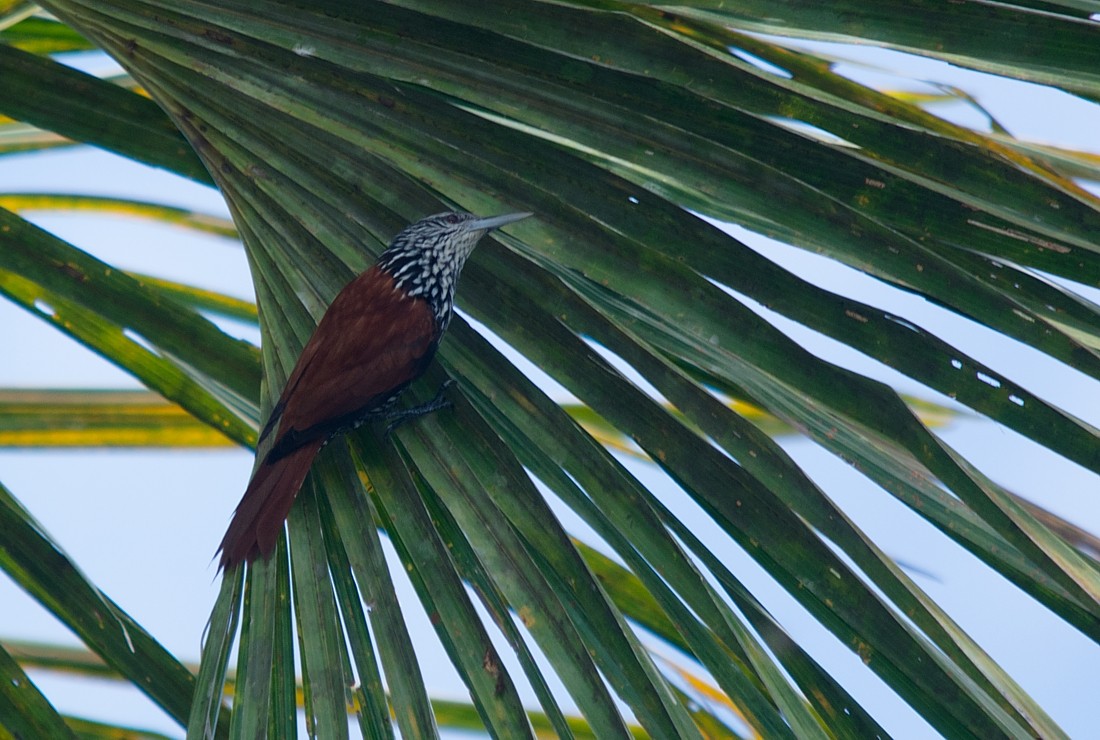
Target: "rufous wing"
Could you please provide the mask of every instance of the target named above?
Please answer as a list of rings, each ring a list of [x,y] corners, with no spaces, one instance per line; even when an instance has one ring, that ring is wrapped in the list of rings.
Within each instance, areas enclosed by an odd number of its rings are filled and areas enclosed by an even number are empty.
[[[374,266],[346,286],[333,301],[300,356],[261,438],[277,425],[278,433],[264,460],[255,471],[220,546],[222,568],[272,553],[284,521],[317,453],[329,436],[350,420],[381,405],[422,373],[433,356],[440,335],[428,303],[398,290],[392,277]]]
[[[427,302],[398,290],[392,277],[373,266],[347,286],[335,299],[304,349],[280,399],[279,438],[293,431],[298,439],[309,439],[312,429],[324,435],[330,432],[325,426],[361,411],[367,411],[385,402],[397,391],[422,374],[433,355],[439,339],[439,331]]]

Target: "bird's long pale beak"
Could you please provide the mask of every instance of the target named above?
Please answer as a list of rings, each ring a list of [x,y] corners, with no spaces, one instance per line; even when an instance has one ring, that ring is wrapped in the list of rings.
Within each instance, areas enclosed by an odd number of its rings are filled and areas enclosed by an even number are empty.
[[[467,224],[467,228],[471,230],[491,230],[507,224],[515,222],[533,215],[534,214],[526,211],[521,213],[514,213],[483,218],[472,221]]]

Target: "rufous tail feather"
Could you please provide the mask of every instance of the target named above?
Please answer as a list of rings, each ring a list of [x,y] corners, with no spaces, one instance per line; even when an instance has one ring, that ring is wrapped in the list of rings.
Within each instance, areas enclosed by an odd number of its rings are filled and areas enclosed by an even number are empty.
[[[322,445],[322,439],[310,442],[273,461],[265,460],[255,472],[235,512],[219,548],[221,553],[220,568],[226,568],[270,554],[274,549],[284,523],[314,459]]]

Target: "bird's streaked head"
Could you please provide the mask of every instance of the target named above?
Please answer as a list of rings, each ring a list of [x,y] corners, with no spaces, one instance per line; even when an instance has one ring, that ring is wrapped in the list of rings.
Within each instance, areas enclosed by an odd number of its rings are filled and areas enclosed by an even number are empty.
[[[491,230],[530,216],[532,213],[516,213],[484,218],[462,212],[445,212],[426,217],[412,224],[399,233],[378,260],[378,266],[395,278],[398,288],[415,297],[423,297],[430,305],[441,328],[445,328],[450,318],[457,278],[467,259],[480,239]]]

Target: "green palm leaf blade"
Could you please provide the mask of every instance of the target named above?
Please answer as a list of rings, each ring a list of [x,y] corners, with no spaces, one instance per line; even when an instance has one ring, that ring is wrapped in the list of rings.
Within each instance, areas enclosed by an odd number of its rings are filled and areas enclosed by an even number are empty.
[[[224,447],[235,444],[225,433],[202,422],[179,406],[149,391],[0,389],[0,448],[125,447]]]
[[[807,563],[819,563],[823,569],[822,578],[810,578],[802,587],[792,592],[800,598],[811,582],[825,589],[817,598],[829,604],[834,618],[844,621],[842,602],[849,597],[852,609],[866,616],[872,598],[868,593],[842,595],[851,584],[841,585],[825,574],[843,570],[845,566],[831,560],[820,548],[821,544],[812,537],[796,539],[794,523],[779,524],[777,518],[785,515],[786,509],[777,508],[763,499],[757,500],[759,518],[755,524],[745,524],[753,509],[747,497],[760,483],[735,469],[720,464],[709,469],[704,461],[717,459],[710,456],[712,449],[698,445],[699,440],[693,435],[672,435],[667,425],[639,421],[639,399],[636,391],[628,387],[610,372],[601,384],[606,386],[595,391],[582,390],[579,394],[598,410],[607,406],[607,398],[628,397],[634,399],[625,408],[634,408],[633,421],[612,417],[615,424],[633,430],[629,433],[655,458],[659,460],[690,489],[716,487],[699,502],[708,507],[717,518],[725,522],[731,535],[751,551],[769,550],[768,542],[777,543],[767,558],[792,558],[792,563],[801,563],[798,569],[804,572]],[[598,377],[591,370],[601,361],[592,357],[578,366],[585,368],[583,373],[572,373],[577,381],[582,379],[591,388]],[[887,659],[884,663],[871,665],[888,673],[907,664],[908,660],[898,660],[895,664]],[[729,496],[718,492],[725,490],[738,491],[736,517],[729,510]],[[862,623],[856,630],[884,628],[887,623],[857,619],[853,623]],[[690,465],[677,464],[675,460],[680,454],[675,449],[681,445],[695,447],[689,452],[683,451],[683,458],[692,460]],[[569,374],[568,368],[556,368],[550,357],[534,355],[542,365]],[[736,531],[743,524],[754,532],[747,543]],[[901,636],[896,634],[891,640],[882,640],[880,644],[896,646]],[[782,567],[774,570],[775,562],[767,566],[776,577],[782,578]],[[646,441],[649,434],[665,438],[658,442]],[[511,304],[509,314],[515,317],[523,315]],[[728,473],[739,482],[727,479],[724,486],[720,483]],[[795,554],[798,547],[810,548],[801,555]],[[807,608],[816,608],[811,600],[804,602]],[[844,633],[846,629],[835,623],[835,628]],[[544,331],[541,344],[547,344]],[[976,650],[975,646],[967,645],[967,650]],[[773,526],[777,528],[769,533],[765,531]]]
[[[232,222],[226,219],[161,204],[130,199],[112,198],[79,194],[0,192],[0,207],[19,213],[30,211],[50,211],[70,213],[80,211],[86,211],[103,215],[127,216],[148,219],[161,224],[172,225],[199,233],[235,238],[238,234]]]
[[[539,217],[482,246],[462,282],[460,305],[634,441],[743,548],[936,727],[949,734],[1059,734],[1051,720],[760,432],[709,395],[708,386],[748,399],[860,468],[930,518],[1073,624],[1094,637],[1100,591],[1095,565],[923,426],[892,390],[811,356],[726,294],[726,286],[902,370],[1096,472],[1097,430],[904,319],[804,284],[682,209],[739,222],[825,254],[991,327],[1094,377],[1100,377],[1097,307],[1028,273],[1031,267],[1090,283],[1098,276],[1095,201],[1033,153],[998,144],[841,79],[814,59],[755,42],[761,58],[783,59],[797,74],[781,82],[728,56],[728,45],[755,43],[712,22],[711,4],[694,4],[686,21],[646,6],[502,3],[494,9],[438,0],[404,8],[372,3],[331,9],[338,19],[292,5],[55,2],[49,7],[120,59],[169,114],[222,188],[247,248],[260,301],[267,405],[331,297],[406,222],[442,208],[534,210]],[[509,673],[484,647],[491,643],[457,584],[474,583],[559,733],[567,725],[524,641],[561,648],[550,662],[601,736],[629,733],[612,691],[655,736],[690,735],[696,730],[683,695],[650,658],[622,611],[546,506],[523,467],[585,518],[647,588],[682,638],[675,642],[706,667],[758,732],[857,735],[874,724],[863,715],[829,725],[844,697],[806,661],[767,656],[752,629],[776,652],[779,639],[734,578],[686,526],[464,323],[456,319],[433,375],[412,392],[425,396],[446,373],[460,380],[455,412],[400,431],[390,444],[364,434],[319,462],[273,561],[227,575],[211,624],[189,733],[198,736],[218,719],[232,636],[243,607],[240,678],[231,734],[294,733],[295,637],[304,678],[308,725],[313,732],[345,734],[348,701],[364,698],[361,728],[382,728],[385,676],[403,735],[435,734],[436,723],[381,553],[377,526],[389,532],[486,725],[499,735],[530,731]],[[129,93],[9,49],[0,62],[24,78],[39,74],[60,85],[51,110],[19,108],[21,118],[83,140],[97,141],[95,119],[69,115],[66,98],[99,100],[139,122],[111,146],[200,178],[157,112]],[[116,331],[171,292],[174,303],[214,309],[170,284],[136,287],[118,277],[89,289],[127,298],[129,314],[97,318]],[[4,289],[25,306],[94,303],[18,252],[6,269],[59,295]],[[197,359],[204,374],[250,402],[257,386],[230,353]],[[675,416],[625,380],[584,340],[593,340],[623,358],[673,402]],[[852,149],[791,133],[781,125],[791,119],[845,132]],[[1088,90],[1087,51],[1045,62]],[[152,329],[177,342],[202,324],[191,318]],[[115,353],[141,379],[156,378],[135,354]],[[1076,33],[1051,16],[1041,33]],[[353,463],[367,472],[372,497],[363,496]],[[1034,15],[998,8],[997,21]],[[502,626],[512,609],[524,627]]]
[[[0,292],[129,372],[203,421],[241,443],[250,444],[255,434],[256,348],[246,342],[231,339],[208,320],[178,303],[163,291],[144,284],[0,208],[0,277]],[[219,347],[219,352],[205,351],[203,347]]]
[[[1100,75],[1096,75],[1097,51],[1092,27],[1082,21],[1096,12],[1092,3],[1064,2],[1021,2],[1003,7],[966,4],[948,7],[937,6],[934,13],[925,12],[932,6],[913,5],[898,1],[876,4],[873,9],[854,1],[830,4],[828,11],[813,2],[787,3],[781,12],[768,2],[746,2],[732,9],[722,3],[707,0],[673,4],[688,12],[712,13],[726,22],[743,22],[746,27],[767,33],[803,35],[837,40],[858,39],[906,50],[1001,74],[1055,85],[1095,97],[1100,96]],[[965,30],[980,26],[984,33],[975,35]]]
[[[975,365],[975,372],[960,373],[950,360],[964,361],[953,354],[940,342],[937,347],[943,360],[938,364],[932,363],[900,362],[882,349],[877,340],[871,339],[871,332],[876,330],[881,334],[892,333],[900,338],[905,336],[912,325],[876,310],[869,310],[856,304],[842,305],[824,291],[803,284],[800,291],[792,286],[792,278],[743,247],[732,260],[728,236],[707,233],[700,225],[688,227],[680,223],[669,227],[678,236],[662,244],[661,249],[677,259],[687,259],[705,274],[740,290],[749,285],[749,295],[759,295],[762,301],[770,305],[777,295],[787,296],[781,309],[789,315],[812,326],[821,327],[832,317],[827,329],[830,333],[871,353],[890,364],[902,367],[923,382],[928,382],[946,393],[960,395],[977,408],[1018,428],[1026,434],[1042,434],[1050,426],[1037,420],[1027,424],[1011,420],[1015,414],[1012,405],[1003,403],[1003,399],[1010,395],[1020,398],[1015,387],[1009,387],[1003,377],[991,376],[1002,385],[1003,393],[991,396],[989,385],[980,379],[979,373],[985,374],[984,368]],[[1081,336],[1082,330],[1095,336],[1096,312],[1094,307],[1077,299],[1067,300],[1057,291],[1044,284],[1032,281],[1037,294],[1023,298],[1031,306],[1058,306],[1056,315],[1047,320],[1033,315],[1015,291],[1004,294],[987,293],[995,302],[980,308],[959,306],[964,312],[973,313],[976,309],[984,318],[998,323],[999,327],[1027,341],[1038,341],[1047,350],[1086,372],[1095,373],[1098,367],[1090,349],[1096,342]],[[948,271],[940,289],[924,282],[941,299],[946,300],[948,294],[967,296],[970,290],[959,291],[956,284],[959,279],[972,280],[963,276],[963,271],[922,250],[925,259],[914,253],[913,259],[917,260],[916,270],[912,271],[912,264],[903,264],[904,258],[900,257],[886,270],[875,269],[877,275],[895,275],[904,272],[913,272],[904,282],[914,288],[913,279],[925,280],[923,274],[933,270],[933,264],[921,264],[930,260]],[[786,225],[800,219],[808,221],[804,234],[819,234],[834,218],[828,217],[807,219],[804,211],[820,207],[815,203],[799,202],[797,208],[799,215],[789,214],[783,220]],[[1094,431],[1087,427],[1076,444],[1077,451],[1068,453],[1074,459],[1087,465],[1095,465]],[[634,216],[635,209],[625,209],[616,203],[613,210],[599,212],[600,218],[615,219],[617,228],[626,228],[639,222]],[[1078,208],[1065,223],[1077,231],[1076,241],[1088,244],[1087,230],[1083,231],[1079,228],[1081,219],[1088,221],[1097,219],[1094,211]],[[831,250],[835,248],[850,250],[851,237],[846,234],[838,234],[837,239],[825,245],[821,244],[819,236],[809,244],[821,249]],[[1067,264],[1064,269],[1078,277],[1083,277],[1077,256],[1070,260],[1064,260]],[[967,226],[969,234],[965,243],[971,248],[986,248],[974,243],[974,233],[981,237],[986,231]],[[1073,322],[1073,332],[1068,325],[1060,339],[1053,339],[1049,327],[1064,326],[1066,322]],[[810,304],[809,300],[792,302],[788,297],[805,293],[818,298],[817,305]],[[970,169],[985,171],[998,164],[995,160],[986,160]],[[950,152],[931,159],[936,162],[941,159],[956,160],[960,152]],[[808,152],[799,150],[790,158],[804,164]],[[907,142],[906,150],[926,148],[926,143]],[[728,170],[722,173],[713,172],[707,182],[728,177]],[[955,208],[971,220],[973,214],[969,203],[966,209]],[[1050,201],[1049,197],[1036,193],[1030,201]],[[1000,163],[1001,179],[1013,170]],[[838,167],[831,165],[821,167],[821,172],[834,173]],[[858,325],[865,321],[876,321],[876,326],[864,329]],[[662,203],[645,201],[646,208],[660,208]],[[831,298],[833,306],[827,311],[821,311],[822,305]],[[734,199],[742,201],[750,194],[739,191]],[[861,265],[867,268],[865,251],[858,257]],[[622,140],[623,132],[620,125],[615,131],[616,138]],[[1038,330],[1037,319],[1046,323],[1047,329]],[[888,252],[905,248],[895,242]],[[684,228],[691,228],[691,238],[684,238]],[[999,316],[1015,317],[1006,325]],[[967,255],[956,255],[953,259],[966,261]],[[674,110],[690,107],[682,104],[670,107]],[[938,213],[942,208],[929,208],[927,212]],[[681,252],[675,248],[683,244],[688,251]],[[970,272],[984,275],[986,271],[970,269]],[[599,207],[599,201],[590,200],[594,209]],[[863,232],[870,226],[866,223],[859,227]],[[766,142],[763,149],[776,150]],[[303,97],[309,95],[309,90],[300,90]],[[1001,237],[1001,241],[1010,243],[1015,240]],[[539,165],[556,171],[553,165]],[[862,184],[870,175],[858,178]],[[602,146],[607,144],[606,138],[599,141]],[[930,344],[937,346],[935,339],[929,339]],[[503,133],[488,134],[499,138]],[[925,197],[935,197],[926,190]],[[968,371],[973,363],[965,362]],[[751,194],[752,198],[760,198],[760,194]],[[890,242],[893,238],[879,234]],[[803,238],[794,235],[796,243]],[[894,326],[883,327],[887,321]],[[342,156],[335,150],[332,156]],[[879,172],[875,177],[886,177]],[[751,136],[750,141],[761,137]],[[921,226],[922,233],[928,228]],[[649,240],[655,236],[650,232]],[[494,88],[494,95],[500,96]],[[660,143],[667,145],[667,139]]]
[[[5,533],[5,544],[0,550],[0,566],[18,585],[52,612],[109,666],[129,680],[181,724],[186,721],[192,694],[196,689],[195,677],[119,607],[89,581],[83,575],[6,488],[0,485],[0,522]],[[58,720],[38,702],[29,700],[32,685],[28,683],[26,691],[6,695],[2,701],[16,700],[12,705],[14,714],[3,713],[5,728],[20,719],[34,723],[27,726],[31,737]],[[227,725],[210,723],[211,732],[223,737]],[[0,670],[7,672],[19,669],[13,662],[3,661]],[[18,687],[5,680],[5,686]],[[0,649],[0,658],[8,654]],[[50,731],[41,736],[55,736]]]
[[[0,112],[77,141],[91,141],[104,148],[156,166],[164,166],[199,181],[207,182],[210,178],[178,132],[150,100],[41,56],[0,43],[0,66],[6,81],[0,96]],[[81,100],[85,106],[95,106],[111,124],[79,114],[81,109],[72,105],[73,100]]]
[[[74,737],[72,731],[19,665],[4,648],[0,645],[0,711],[4,717],[5,732],[10,732],[12,737],[50,737],[65,738]]]
[[[12,24],[13,18],[7,18],[3,24],[3,38],[8,45],[37,54],[53,54],[71,51],[85,51],[97,49],[94,45],[70,27],[53,19],[34,16],[28,16]],[[20,3],[28,13],[35,11],[37,7],[30,3]]]
[[[22,641],[4,640],[4,647],[21,668],[50,671],[72,676],[81,676],[112,680],[122,680],[121,676],[109,667],[95,654],[85,649]],[[464,703],[437,699],[432,701],[433,708],[442,726],[454,729],[478,730],[484,727],[483,721],[471,705]],[[557,731],[559,736],[567,736],[571,732],[578,738],[595,738],[590,728],[580,717],[572,716],[565,718],[562,731],[543,714],[530,712],[531,725],[538,731],[544,733],[553,729]],[[158,735],[126,729],[137,737],[162,737]],[[635,737],[648,737],[635,724],[631,728]],[[387,723],[368,728],[374,730],[384,730],[391,725]],[[71,724],[84,721],[66,717],[66,721]],[[384,717],[388,714],[388,708],[383,704],[381,708]],[[199,666],[195,665],[187,668],[197,671]],[[298,692],[303,690],[299,685]]]

